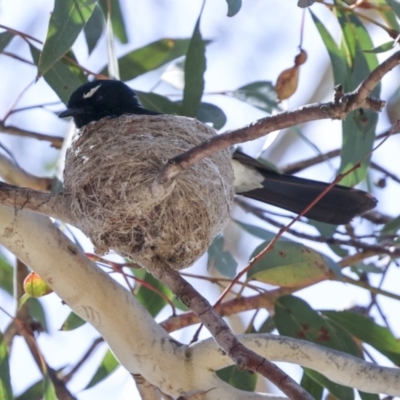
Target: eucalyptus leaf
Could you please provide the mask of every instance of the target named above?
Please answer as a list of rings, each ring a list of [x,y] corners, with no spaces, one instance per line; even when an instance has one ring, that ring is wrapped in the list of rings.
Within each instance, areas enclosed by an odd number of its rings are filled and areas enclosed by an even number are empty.
[[[64,55],[68,52],[91,15],[96,4],[96,0],[55,0],[54,10],[51,15],[47,34],[39,60],[38,65],[38,76],[42,76]]]

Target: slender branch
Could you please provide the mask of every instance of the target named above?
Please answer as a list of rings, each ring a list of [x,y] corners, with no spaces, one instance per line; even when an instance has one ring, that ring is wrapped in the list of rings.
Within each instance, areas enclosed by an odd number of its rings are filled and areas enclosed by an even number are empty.
[[[305,169],[338,156],[341,154],[341,147],[330,151],[324,154],[320,154],[316,156],[290,164],[280,169],[285,173],[288,174],[294,174]],[[394,130],[390,130],[382,133],[376,136],[375,140],[383,139],[389,135],[394,135],[400,133],[398,130]]]
[[[373,111],[380,112],[385,102],[368,97],[373,89],[383,76],[400,63],[400,52],[397,52],[382,63],[352,92],[339,96],[333,102],[313,104],[302,107],[289,112],[284,112],[261,119],[245,127],[221,134],[213,137],[186,152],[179,155],[169,160],[159,173],[154,183],[154,193],[163,192],[161,189],[157,189],[157,185],[168,186],[177,175],[209,156],[232,145],[256,139],[271,132],[310,121],[325,119],[344,119],[350,112],[360,108],[365,108]]]
[[[236,337],[222,318],[205,298],[200,295],[189,283],[180,276],[179,272],[168,267],[158,271],[150,267],[149,269],[154,276],[170,288],[172,292],[178,296],[188,308],[194,311],[201,321],[211,333],[221,349],[235,362],[239,369],[249,369],[259,373],[263,376],[267,378],[292,400],[297,399],[314,399],[290,377],[273,363],[245,347]]]
[[[68,373],[62,377],[62,382],[67,383],[75,374],[88,359],[98,346],[100,344],[104,342],[104,338],[100,337],[96,339],[95,339],[92,344],[82,357]]]
[[[27,130],[23,129],[13,126],[5,126],[4,121],[0,121],[0,130],[1,132],[13,135],[32,138],[43,141],[47,141],[51,143],[52,147],[59,149],[62,145],[64,139],[62,137],[54,136],[47,135]]]

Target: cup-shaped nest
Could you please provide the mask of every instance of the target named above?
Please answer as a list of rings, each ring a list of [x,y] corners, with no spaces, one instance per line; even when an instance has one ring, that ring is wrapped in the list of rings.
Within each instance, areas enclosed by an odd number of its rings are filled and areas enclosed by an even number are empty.
[[[129,257],[149,270],[167,265],[175,269],[186,268],[198,259],[207,249],[213,239],[223,228],[229,218],[233,197],[233,173],[230,160],[230,153],[227,149],[207,158],[179,175],[163,196],[159,197],[152,194],[152,185],[162,166],[171,158],[191,148],[216,134],[213,129],[194,119],[169,115],[149,116],[125,115],[117,118],[105,119],[89,124],[77,133],[67,154],[64,176],[65,194],[70,202],[71,222],[88,236],[101,254],[111,249],[124,256]]]

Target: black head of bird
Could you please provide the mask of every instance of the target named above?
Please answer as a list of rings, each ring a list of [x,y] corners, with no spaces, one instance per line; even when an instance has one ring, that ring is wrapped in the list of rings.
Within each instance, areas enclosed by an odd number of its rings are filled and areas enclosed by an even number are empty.
[[[158,113],[147,110],[141,106],[136,94],[132,89],[121,81],[113,80],[95,80],[81,86],[73,92],[69,100],[67,109],[58,115],[61,118],[72,116],[77,127],[80,128],[92,121],[96,121],[106,117],[117,117],[126,114],[136,114],[140,115],[147,114],[154,115]]]

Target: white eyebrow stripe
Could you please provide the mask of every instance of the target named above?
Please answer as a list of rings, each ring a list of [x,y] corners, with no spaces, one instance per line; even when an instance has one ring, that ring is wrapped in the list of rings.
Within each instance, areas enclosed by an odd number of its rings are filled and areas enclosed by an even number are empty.
[[[85,94],[84,92],[83,97],[85,99],[87,99],[93,96],[96,92],[101,86],[101,84],[99,84],[99,85],[95,87],[90,90]]]

